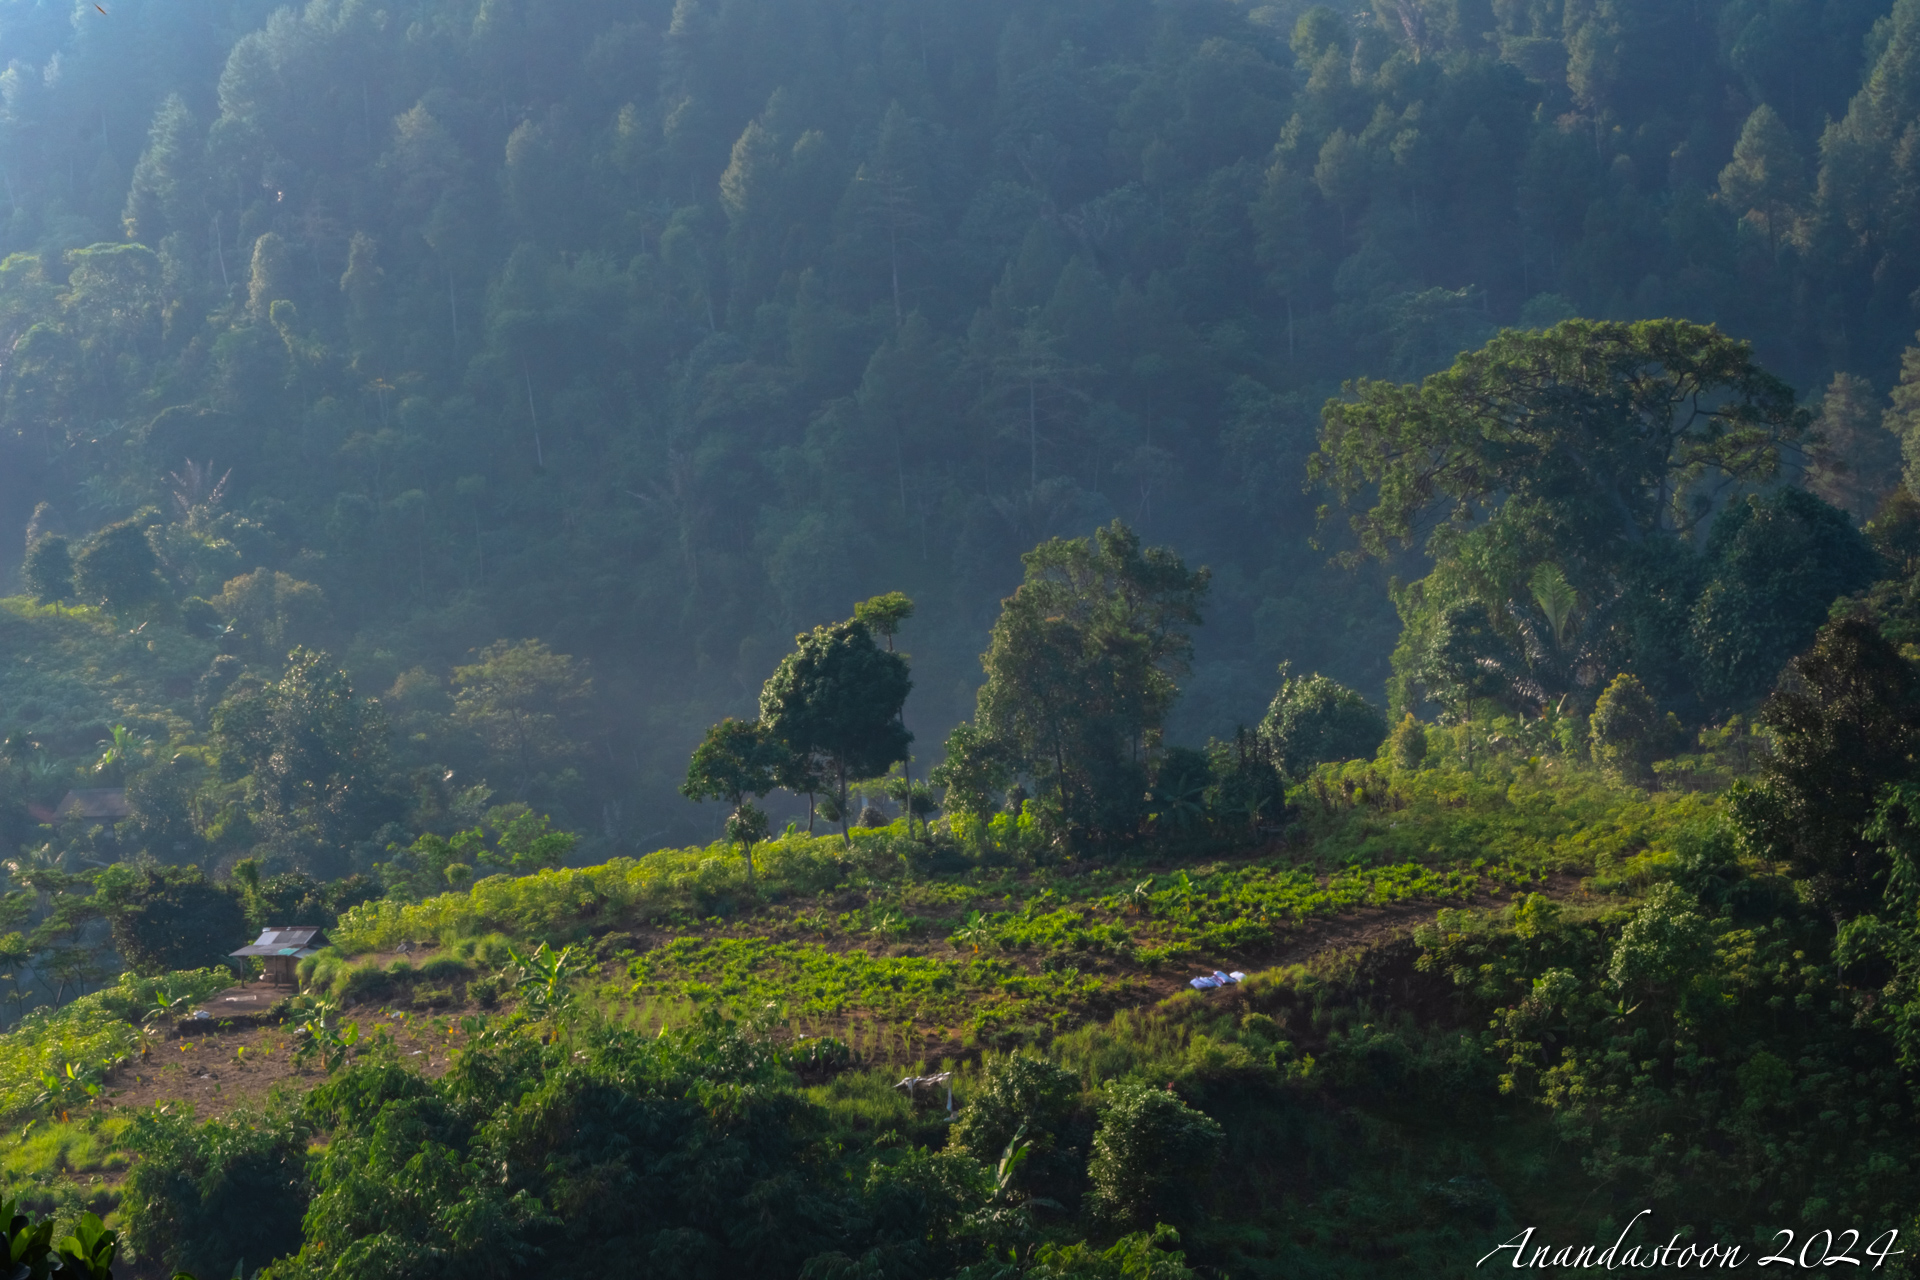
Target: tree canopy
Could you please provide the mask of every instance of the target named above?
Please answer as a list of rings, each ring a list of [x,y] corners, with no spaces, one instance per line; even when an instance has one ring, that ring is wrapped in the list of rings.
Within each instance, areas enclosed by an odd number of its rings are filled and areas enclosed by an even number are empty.
[[[1311,472],[1348,500],[1373,485],[1374,505],[1351,520],[1362,549],[1383,556],[1392,541],[1410,542],[1423,518],[1439,519],[1428,546],[1440,547],[1508,508],[1541,507],[1554,534],[1585,555],[1603,558],[1609,545],[1636,543],[1659,533],[1688,533],[1714,510],[1716,495],[1733,485],[1767,483],[1779,473],[1782,453],[1804,441],[1811,421],[1789,385],[1757,364],[1750,345],[1708,326],[1672,319],[1627,323],[1567,320],[1545,331],[1507,330],[1415,385],[1360,379],[1349,385],[1349,399],[1329,401]]]
[[[976,759],[990,742],[1016,770],[1034,779],[1067,830],[1094,834],[1129,831],[1142,809],[1149,761],[1192,653],[1191,635],[1210,579],[1206,568],[1191,571],[1167,548],[1144,547],[1136,533],[1116,520],[1087,539],[1052,539],[1023,556],[1026,580],[1004,603],[982,662],[987,678],[979,693],[970,752]]]
[[[785,657],[761,690],[760,711],[765,734],[795,756],[815,762],[805,774],[830,780],[840,817],[843,839],[847,839],[849,781],[883,774],[905,757],[912,737],[901,721],[902,709],[912,684],[904,657],[879,649],[867,624],[856,618],[796,636],[796,649]]]

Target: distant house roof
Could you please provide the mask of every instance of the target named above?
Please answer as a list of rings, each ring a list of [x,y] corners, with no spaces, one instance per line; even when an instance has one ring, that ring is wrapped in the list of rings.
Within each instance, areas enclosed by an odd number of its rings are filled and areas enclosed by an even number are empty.
[[[124,788],[87,788],[71,790],[55,809],[55,817],[63,821],[73,819],[124,819],[130,815],[130,807]]]
[[[230,953],[234,957],[281,957],[304,958],[331,944],[319,927],[299,926],[295,927],[272,927],[265,929],[253,944]]]

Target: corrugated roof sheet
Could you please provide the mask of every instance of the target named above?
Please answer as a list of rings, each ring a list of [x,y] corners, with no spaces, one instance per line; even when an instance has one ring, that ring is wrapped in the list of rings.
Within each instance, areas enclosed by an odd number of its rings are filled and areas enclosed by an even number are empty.
[[[319,927],[309,926],[271,927],[263,931],[254,943],[228,954],[234,957],[248,957],[252,956],[305,958],[330,944]]]

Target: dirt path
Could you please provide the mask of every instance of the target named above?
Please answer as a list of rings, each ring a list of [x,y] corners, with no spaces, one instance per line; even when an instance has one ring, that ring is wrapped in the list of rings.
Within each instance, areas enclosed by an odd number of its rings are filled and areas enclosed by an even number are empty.
[[[175,1037],[155,1037],[146,1057],[122,1065],[111,1072],[99,1104],[111,1112],[172,1103],[189,1105],[202,1120],[240,1107],[263,1108],[275,1088],[284,1086],[299,1094],[326,1079],[318,1062],[295,1063],[297,1043],[291,1028],[253,1018],[215,1018],[207,1023],[185,1023]],[[416,1062],[422,1071],[435,1076],[446,1071],[451,1054],[464,1039],[455,1017],[364,1006],[348,1012],[347,1020],[359,1022],[363,1046],[389,1038],[404,1060]],[[224,992],[206,1002],[209,1011],[221,1009]]]

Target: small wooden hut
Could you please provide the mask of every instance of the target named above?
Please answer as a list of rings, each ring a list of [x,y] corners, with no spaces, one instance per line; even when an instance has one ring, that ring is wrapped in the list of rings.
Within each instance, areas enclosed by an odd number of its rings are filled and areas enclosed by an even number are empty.
[[[262,957],[266,976],[275,985],[297,986],[297,968],[299,961],[330,945],[320,927],[310,926],[272,927],[265,929],[254,943],[229,954],[235,958]]]

